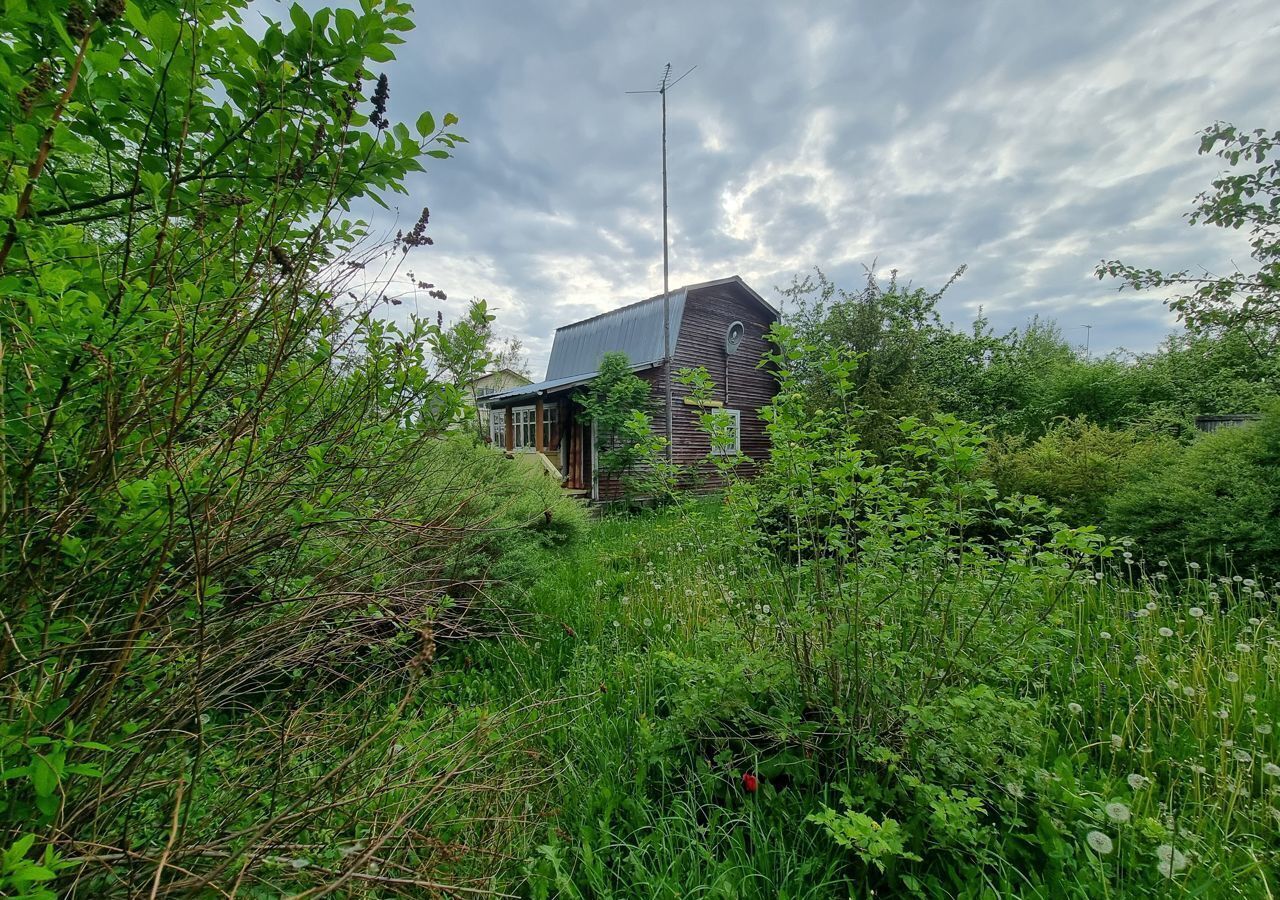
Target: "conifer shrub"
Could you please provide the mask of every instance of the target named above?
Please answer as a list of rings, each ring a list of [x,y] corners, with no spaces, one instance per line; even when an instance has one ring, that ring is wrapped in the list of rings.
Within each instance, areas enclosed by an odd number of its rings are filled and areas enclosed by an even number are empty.
[[[1024,493],[1041,497],[1060,509],[1066,521],[1079,525],[1102,523],[1110,497],[1134,479],[1165,468],[1177,457],[1180,448],[1173,439],[1151,431],[1104,428],[1082,417],[1056,421],[1040,438],[1030,441],[1017,436],[995,441],[989,444],[985,472],[1004,494]]]
[[[1106,524],[1111,533],[1130,536],[1150,558],[1191,561],[1240,572],[1280,573],[1280,404],[1271,403],[1257,422],[1204,434],[1170,461],[1135,471],[1107,505]]]

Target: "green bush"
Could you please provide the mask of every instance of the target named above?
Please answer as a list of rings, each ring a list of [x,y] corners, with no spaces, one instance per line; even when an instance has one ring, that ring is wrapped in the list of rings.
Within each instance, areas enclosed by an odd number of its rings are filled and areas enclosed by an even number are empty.
[[[1171,438],[1136,429],[1117,430],[1100,427],[1082,417],[1057,421],[1042,437],[1030,442],[1020,437],[1006,438],[991,445],[986,465],[987,473],[1004,494],[1022,493],[1038,496],[1059,507],[1066,521],[1077,525],[1102,523],[1110,496],[1143,472],[1163,470],[1177,456],[1179,448]]]
[[[479,442],[466,432],[450,432],[427,448],[418,462],[420,478],[431,482],[435,488],[425,495],[430,499],[412,511],[419,521],[435,521],[448,517],[458,528],[447,549],[457,565],[451,574],[458,579],[475,579],[525,585],[536,575],[535,560],[545,548],[560,545],[580,535],[588,522],[585,507],[563,491],[557,481]]]
[[[1257,422],[1242,427],[1222,429],[1199,437],[1189,448],[1166,463],[1136,473],[1107,505],[1106,525],[1111,534],[1130,536],[1150,555],[1171,559],[1187,558],[1201,564],[1228,564],[1240,571],[1280,572],[1280,404],[1272,403]]]

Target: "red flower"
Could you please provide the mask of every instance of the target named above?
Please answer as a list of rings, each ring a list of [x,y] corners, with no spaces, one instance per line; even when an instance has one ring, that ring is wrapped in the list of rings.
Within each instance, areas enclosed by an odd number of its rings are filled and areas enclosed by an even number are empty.
[[[758,785],[758,779],[753,773],[744,773],[742,777],[743,784],[747,792],[753,793],[757,791]]]

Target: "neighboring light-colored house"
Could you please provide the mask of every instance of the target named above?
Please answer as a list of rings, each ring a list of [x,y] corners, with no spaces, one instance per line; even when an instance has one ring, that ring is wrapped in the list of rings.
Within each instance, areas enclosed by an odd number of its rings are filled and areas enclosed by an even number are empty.
[[[488,398],[504,391],[531,383],[531,379],[509,368],[505,368],[485,373],[465,385],[469,402],[476,411],[476,420],[482,434],[491,435],[490,410],[488,406]]]
[[[539,383],[515,387],[490,396],[491,436],[496,447],[538,454],[560,474],[565,488],[586,493],[597,501],[620,497],[622,485],[598,475],[592,423],[585,420],[579,397],[588,390],[605,352],[625,352],[636,375],[651,384],[654,431],[666,435],[667,417],[665,408],[664,299],[662,294],[557,329],[545,379]],[[698,426],[699,409],[686,402],[687,391],[674,377],[681,368],[705,367],[715,384],[714,404],[730,414],[738,426],[737,447],[753,464],[763,462],[769,452],[768,436],[758,411],[772,400],[778,386],[773,374],[759,365],[768,348],[765,335],[779,317],[778,312],[738,276],[672,289],[669,297],[672,401],[670,443],[673,462],[707,474],[706,458],[711,449],[709,437]]]

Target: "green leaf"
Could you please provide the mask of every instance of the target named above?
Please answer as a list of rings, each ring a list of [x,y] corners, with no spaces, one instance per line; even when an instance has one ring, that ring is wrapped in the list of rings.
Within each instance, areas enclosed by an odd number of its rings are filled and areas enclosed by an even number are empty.
[[[428,111],[423,113],[417,120],[416,127],[418,134],[424,138],[434,133],[435,129],[435,122],[432,113]]]
[[[33,758],[30,768],[30,780],[38,798],[51,797],[58,788],[60,765],[57,770],[52,760],[57,757],[47,757],[37,753]]]
[[[156,49],[166,52],[173,50],[177,44],[180,33],[180,26],[177,20],[167,15],[163,12],[157,12],[148,19],[145,35]]]
[[[443,124],[446,128],[458,123],[459,121],[458,117],[452,113],[446,113],[443,120]]]
[[[312,27],[312,21],[310,17],[301,5],[295,3],[289,10],[289,17],[295,29],[300,32],[309,33]]]

